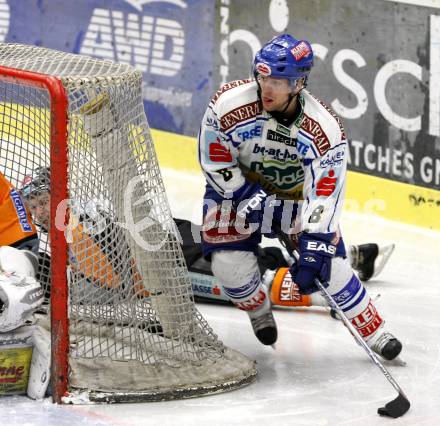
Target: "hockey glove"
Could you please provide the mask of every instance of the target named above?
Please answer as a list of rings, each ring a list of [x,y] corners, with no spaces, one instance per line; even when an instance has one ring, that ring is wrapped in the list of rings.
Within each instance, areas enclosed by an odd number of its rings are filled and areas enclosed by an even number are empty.
[[[314,282],[318,278],[324,285],[329,281],[331,273],[331,261],[336,252],[336,246],[331,243],[334,236],[332,233],[328,234],[320,233],[302,233],[299,238],[299,258],[297,262],[291,266],[290,270],[293,280],[298,286],[301,294],[310,294],[319,290]]]
[[[270,207],[276,196],[267,193],[260,185],[255,183],[256,184],[250,184],[242,193],[239,198],[233,202],[237,212],[238,220],[244,221],[245,227],[252,226],[252,232],[258,229],[267,236],[267,234],[272,232],[271,226],[272,218],[268,215],[267,220],[264,222],[265,214],[269,213],[267,208]]]

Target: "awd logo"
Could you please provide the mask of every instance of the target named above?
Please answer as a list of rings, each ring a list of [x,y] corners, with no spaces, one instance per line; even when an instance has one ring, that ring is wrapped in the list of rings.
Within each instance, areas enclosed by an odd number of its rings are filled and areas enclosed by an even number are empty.
[[[139,12],[134,13],[100,8],[95,8],[82,45],[80,53],[132,65],[143,72],[170,77],[176,75],[181,69],[184,56],[185,35],[180,23],[174,20],[142,14],[143,5],[154,3],[167,3],[183,9],[187,9],[187,4],[180,0],[124,0]]]

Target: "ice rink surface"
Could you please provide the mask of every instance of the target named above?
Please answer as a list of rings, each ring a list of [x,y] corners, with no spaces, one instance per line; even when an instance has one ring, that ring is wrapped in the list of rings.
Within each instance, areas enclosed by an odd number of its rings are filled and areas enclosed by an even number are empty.
[[[342,221],[343,234],[347,243],[376,242],[382,244],[396,243],[396,248],[384,271],[366,286],[372,296],[380,294],[376,304],[388,327],[403,343],[402,357],[408,363],[405,367],[386,364],[392,375],[406,393],[412,405],[410,411],[400,419],[381,418],[376,410],[397,396],[396,391],[353,339],[341,322],[331,318],[324,308],[276,309],[274,314],[278,325],[279,338],[275,349],[261,345],[254,337],[247,314],[231,307],[200,304],[199,309],[224,343],[256,360],[259,374],[256,382],[237,391],[195,399],[157,403],[81,406],[56,406],[48,400],[35,402],[20,396],[0,398],[1,425],[45,425],[49,426],[102,425],[177,425],[308,425],[312,426],[339,425],[349,426],[406,425],[439,426],[440,420],[440,233],[392,222],[368,214],[344,213]],[[165,181],[173,215],[200,223],[201,198],[203,193],[203,179],[164,170]]]

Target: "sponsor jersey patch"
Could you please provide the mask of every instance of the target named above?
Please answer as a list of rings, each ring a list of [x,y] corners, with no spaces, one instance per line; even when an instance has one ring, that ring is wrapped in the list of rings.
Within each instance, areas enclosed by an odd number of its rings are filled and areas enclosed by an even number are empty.
[[[10,189],[10,197],[12,201],[18,217],[19,218],[19,222],[23,232],[31,233],[35,232],[34,231],[31,224],[28,219],[26,210],[22,200],[19,194],[15,189]]]
[[[226,131],[230,129],[239,123],[247,120],[254,117],[262,112],[262,107],[260,101],[255,101],[238,107],[221,117],[220,121],[222,130]]]
[[[242,219],[237,220],[237,216],[235,211],[230,209],[222,209],[221,206],[217,206],[207,211],[202,228],[202,237],[205,242],[212,244],[219,244],[236,242],[246,240],[251,235],[252,230],[249,226],[245,228],[245,221]]]
[[[309,56],[311,52],[311,50],[307,44],[303,41],[296,46],[291,49],[291,52],[297,61],[299,61],[303,58]]]
[[[306,135],[309,136],[311,141],[321,156],[323,155],[330,149],[331,145],[327,135],[325,133],[319,123],[304,113],[303,119],[301,123],[301,128]]]
[[[334,170],[331,169],[328,173],[328,175],[323,177],[317,182],[316,191],[316,195],[319,196],[328,197],[333,194],[336,188],[337,181]]]

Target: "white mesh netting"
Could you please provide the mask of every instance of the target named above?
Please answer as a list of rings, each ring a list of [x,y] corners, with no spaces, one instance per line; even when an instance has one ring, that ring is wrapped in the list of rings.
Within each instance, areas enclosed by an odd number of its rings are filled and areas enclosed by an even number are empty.
[[[143,107],[141,74],[130,66],[42,48],[13,44],[0,44],[0,66],[42,73],[61,79],[68,98],[67,171],[70,219],[66,233],[69,255],[66,271],[69,281],[69,324],[70,343],[69,366],[69,390],[77,389],[95,400],[153,400],[192,396],[215,392],[240,386],[253,380],[256,374],[254,362],[223,345],[197,310],[193,302],[191,287],[176,228],[172,219]],[[57,178],[51,171],[58,158],[50,158],[51,100],[48,90],[0,78],[0,129],[1,139],[0,170],[35,206],[48,201],[48,179],[56,184]],[[42,217],[39,224],[40,246],[40,280],[49,296],[51,287],[50,256],[57,247],[50,246],[47,230],[49,225]],[[43,324],[47,319],[42,315],[40,320]]]

